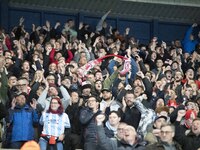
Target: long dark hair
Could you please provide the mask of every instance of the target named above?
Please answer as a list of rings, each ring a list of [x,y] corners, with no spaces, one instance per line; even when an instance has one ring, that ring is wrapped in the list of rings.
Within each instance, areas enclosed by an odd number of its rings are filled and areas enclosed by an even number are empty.
[[[60,116],[64,111],[64,110],[60,97],[56,96],[54,98],[53,96],[50,102],[50,105],[48,110],[47,113],[59,114]],[[51,106],[52,100],[57,100],[57,101],[60,105],[56,111],[51,109]]]

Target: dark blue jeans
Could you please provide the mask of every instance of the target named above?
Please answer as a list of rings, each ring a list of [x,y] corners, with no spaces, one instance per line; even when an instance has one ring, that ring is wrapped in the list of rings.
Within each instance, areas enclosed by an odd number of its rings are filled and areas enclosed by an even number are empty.
[[[18,141],[16,142],[11,142],[11,148],[16,149],[20,149],[22,146],[26,141]]]

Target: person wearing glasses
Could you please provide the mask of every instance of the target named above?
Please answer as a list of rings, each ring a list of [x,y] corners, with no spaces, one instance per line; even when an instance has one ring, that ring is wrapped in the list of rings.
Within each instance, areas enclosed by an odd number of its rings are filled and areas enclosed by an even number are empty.
[[[146,149],[147,150],[182,150],[182,149],[179,143],[178,143],[173,139],[175,135],[175,129],[174,125],[166,123],[161,126],[160,133],[160,140],[157,142],[153,144],[147,146]]]
[[[40,149],[42,150],[46,150],[48,145],[50,145],[49,146],[48,150],[51,150],[55,148],[55,147],[59,150],[63,150],[63,145],[62,141],[64,140],[65,135],[67,135],[71,126],[70,123],[68,116],[65,112],[64,114],[64,110],[61,99],[57,96],[56,96],[51,99],[49,109],[43,113],[39,121],[42,126],[43,124],[43,130],[41,136],[39,140]]]
[[[146,142],[142,141],[141,142],[139,138],[138,140],[138,135],[134,127],[129,125],[123,124],[124,125],[123,128],[119,125],[117,129],[117,136],[119,137],[120,134],[121,138],[110,138],[106,136],[105,131],[103,127],[103,121],[105,120],[105,116],[104,114],[100,114],[96,116],[96,120],[97,136],[98,143],[101,147],[102,150],[139,150],[144,150],[145,148]]]

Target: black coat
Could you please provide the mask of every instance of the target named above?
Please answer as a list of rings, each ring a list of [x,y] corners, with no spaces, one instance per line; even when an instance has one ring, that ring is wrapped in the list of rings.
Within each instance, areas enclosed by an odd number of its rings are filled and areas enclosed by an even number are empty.
[[[4,103],[0,102],[0,120],[7,116],[8,114],[8,112],[6,108],[3,104]]]
[[[182,132],[182,127],[177,123],[175,123],[176,132],[175,133],[175,140],[179,143],[180,143],[183,149],[184,150],[198,150],[196,149],[200,148],[200,135],[196,136],[194,133],[193,134],[191,130],[186,136],[184,132]]]
[[[131,108],[130,109],[127,105],[125,112],[124,111],[123,122],[127,123],[127,124],[132,126],[136,129],[137,129],[141,118],[141,114],[139,110],[135,107],[134,106]]]

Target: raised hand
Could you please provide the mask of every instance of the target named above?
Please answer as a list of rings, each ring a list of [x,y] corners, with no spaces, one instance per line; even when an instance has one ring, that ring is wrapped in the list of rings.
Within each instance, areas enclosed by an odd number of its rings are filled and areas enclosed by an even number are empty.
[[[186,112],[186,110],[179,110],[177,115],[177,119],[175,120],[179,121],[185,116]]]
[[[16,98],[13,98],[11,105],[11,109],[14,109],[16,105]]]
[[[192,26],[193,28],[198,26],[198,24],[197,23],[193,23]]]
[[[30,101],[30,106],[34,109],[36,109],[37,104],[37,100],[33,98],[32,101],[31,103]]]
[[[21,17],[19,21],[19,25],[22,25],[25,19],[22,17]]]
[[[104,120],[105,120],[105,115],[104,114],[100,114],[96,116],[96,119],[97,125],[102,125]]]

